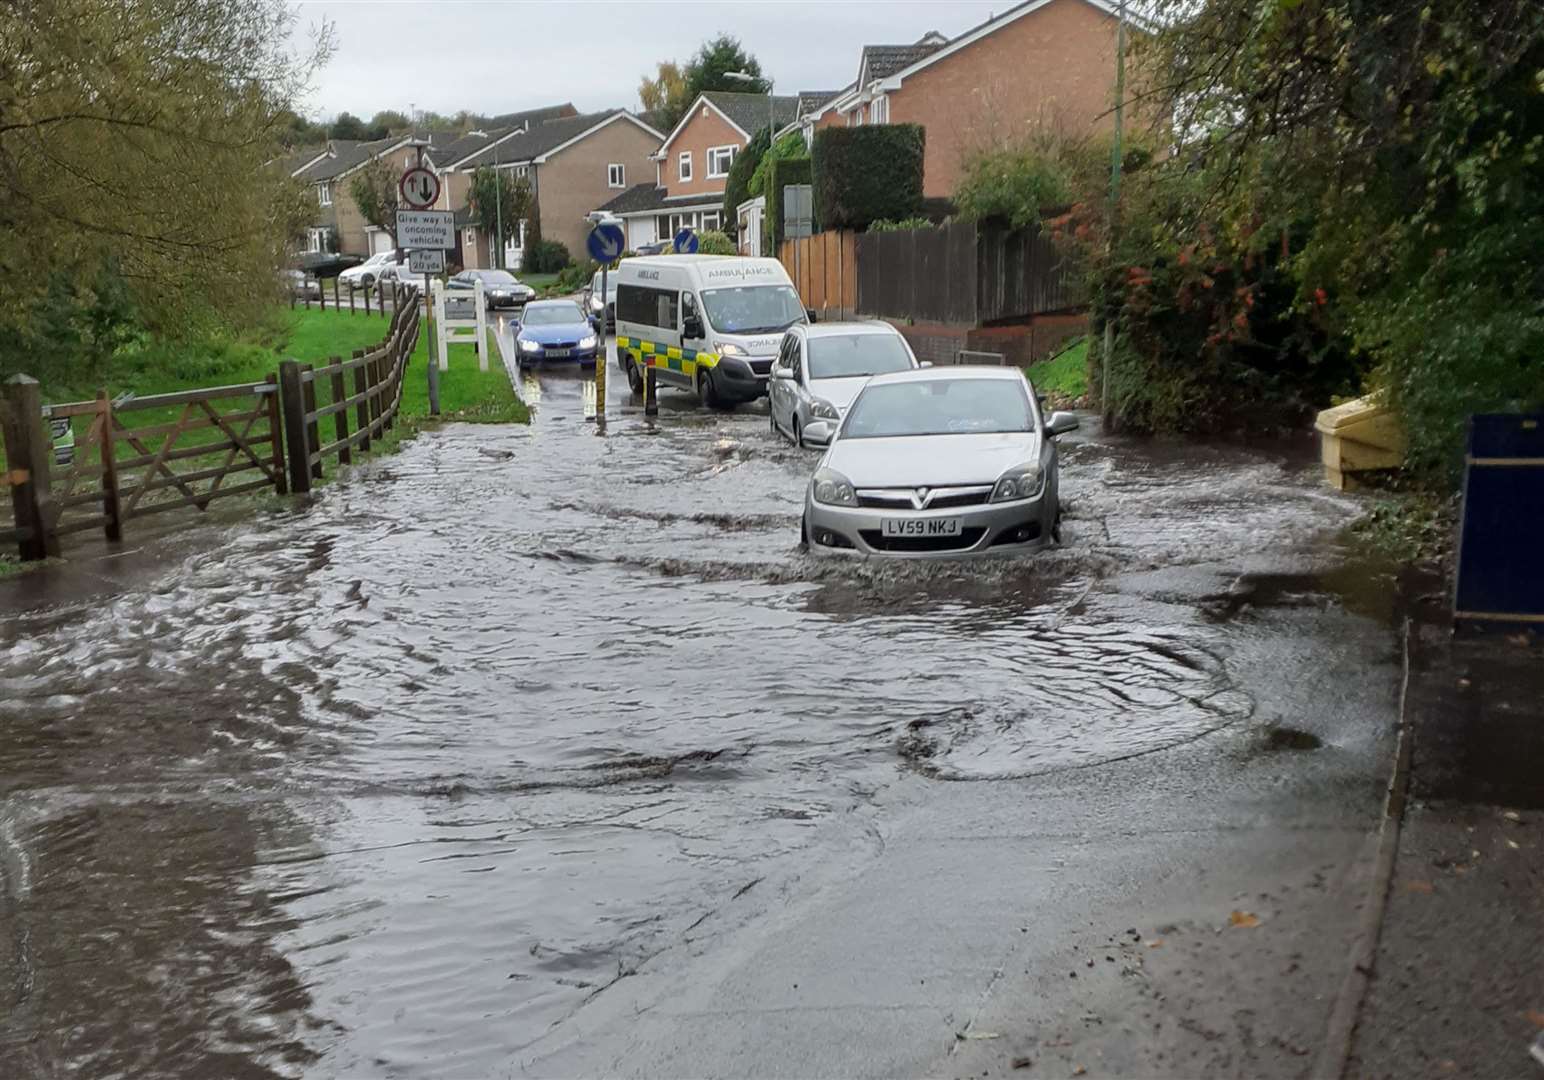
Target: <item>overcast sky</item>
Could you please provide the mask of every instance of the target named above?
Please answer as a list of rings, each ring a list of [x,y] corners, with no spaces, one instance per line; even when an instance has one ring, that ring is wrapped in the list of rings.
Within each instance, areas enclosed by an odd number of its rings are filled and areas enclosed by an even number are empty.
[[[637,83],[662,59],[686,61],[704,39],[723,31],[737,37],[776,82],[777,93],[838,88],[856,77],[859,50],[864,43],[909,43],[933,28],[951,37],[1017,0],[719,0],[709,3],[692,0],[395,0],[295,0],[300,38],[323,20],[334,24],[338,51],[317,77],[307,110],[319,119],[345,110],[365,118],[384,108],[496,114],[571,100],[581,112],[615,106],[637,108]]]

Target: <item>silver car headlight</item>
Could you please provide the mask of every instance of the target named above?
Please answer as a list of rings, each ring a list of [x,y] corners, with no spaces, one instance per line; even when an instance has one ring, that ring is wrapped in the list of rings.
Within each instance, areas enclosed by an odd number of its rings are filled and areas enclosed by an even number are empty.
[[[1040,494],[1043,487],[1044,478],[1041,468],[1037,462],[1015,467],[1007,471],[996,481],[991,496],[991,502],[999,502],[1033,498]]]
[[[814,498],[816,502],[828,505],[857,507],[858,503],[854,487],[846,477],[832,469],[822,468],[816,472],[812,480]]]
[[[836,407],[829,402],[821,399],[814,399],[812,406],[812,415],[816,418],[828,420],[840,420],[840,414]]]
[[[722,356],[727,356],[744,357],[748,355],[746,349],[736,343],[730,342],[715,342],[715,351]]]
[[[579,340],[578,345],[579,349],[586,349],[593,348],[597,345],[597,340],[596,336],[592,334],[584,337]]]
[[[536,352],[541,350],[541,346],[537,341],[526,339],[521,339],[519,346],[522,352]]]

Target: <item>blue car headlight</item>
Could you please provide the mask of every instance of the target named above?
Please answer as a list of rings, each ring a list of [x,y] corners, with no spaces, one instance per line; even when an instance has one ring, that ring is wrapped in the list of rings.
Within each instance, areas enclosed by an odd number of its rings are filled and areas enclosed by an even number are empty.
[[[597,343],[597,337],[592,334],[579,339],[578,348],[583,349],[590,349],[596,347]]]
[[[538,342],[528,339],[522,339],[519,343],[519,347],[522,352],[537,352],[541,351],[541,346]]]

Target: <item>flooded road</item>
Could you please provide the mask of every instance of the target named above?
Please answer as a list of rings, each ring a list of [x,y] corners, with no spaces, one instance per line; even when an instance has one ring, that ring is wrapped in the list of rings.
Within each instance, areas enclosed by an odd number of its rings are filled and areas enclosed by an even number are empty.
[[[1035,823],[1080,835],[1128,796],[1150,807],[1247,789],[1268,802],[1305,787],[1350,822],[1374,806],[1388,695],[1387,584],[1334,545],[1352,504],[1319,489],[1313,461],[1276,450],[1127,444],[1082,434],[1067,440],[1061,487],[1067,510],[1064,547],[1023,561],[874,565],[810,560],[795,547],[803,488],[816,459],[770,434],[764,402],[724,417],[666,390],[657,424],[646,421],[613,375],[606,437],[584,418],[585,384],[572,372],[529,379],[530,428],[446,426],[322,491],[311,503],[223,531],[163,573],[93,600],[41,606],[0,623],[0,1076],[460,1076],[855,1071],[843,1057],[701,1058],[638,1025],[637,1016],[729,977],[771,928],[895,851],[899,825],[1057,796]],[[1267,725],[1289,721],[1319,727],[1329,764],[1256,767],[1248,755]],[[907,1018],[907,1054],[867,1058],[878,1072],[947,1052],[961,1019],[930,999],[943,1027]],[[739,1018],[716,1023],[717,1046],[776,1046],[804,1034]],[[1002,973],[971,960],[938,991],[977,1003]],[[1310,721],[1298,716],[1313,676],[1333,685]],[[842,964],[829,950],[810,969],[833,977]],[[865,993],[884,998],[882,972]]]

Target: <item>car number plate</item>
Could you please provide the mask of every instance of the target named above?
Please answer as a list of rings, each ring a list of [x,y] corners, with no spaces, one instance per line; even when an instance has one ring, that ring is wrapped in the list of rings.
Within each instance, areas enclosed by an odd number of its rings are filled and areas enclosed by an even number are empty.
[[[961,520],[957,518],[887,518],[882,521],[882,535],[897,537],[914,537],[957,536],[961,533]]]
[[[545,350],[544,356],[558,358],[569,357],[571,350],[566,348],[558,348],[554,349],[550,348]]]

